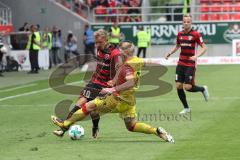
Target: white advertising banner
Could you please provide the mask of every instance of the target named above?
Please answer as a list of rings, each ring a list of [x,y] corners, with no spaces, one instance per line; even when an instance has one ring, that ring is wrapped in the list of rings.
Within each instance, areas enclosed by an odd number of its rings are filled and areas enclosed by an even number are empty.
[[[10,51],[10,56],[14,57],[15,60],[22,66],[22,70],[27,71],[31,70],[29,58],[29,51],[27,50],[21,50],[17,51]],[[49,67],[49,51],[47,50],[40,50],[38,56],[38,60],[39,66],[42,70],[43,69],[47,70]]]
[[[237,56],[233,57],[229,57],[223,56],[225,57],[202,57],[198,58],[197,63],[199,65],[209,65],[226,64],[240,64],[240,57]],[[164,58],[156,58],[146,59],[146,61],[147,61],[163,65],[177,65],[178,59],[177,57],[173,57],[175,58],[170,58],[167,60]]]

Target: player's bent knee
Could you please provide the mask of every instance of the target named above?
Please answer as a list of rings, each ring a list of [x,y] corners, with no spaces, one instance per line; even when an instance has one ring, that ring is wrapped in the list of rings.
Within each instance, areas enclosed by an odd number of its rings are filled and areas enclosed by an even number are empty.
[[[138,122],[134,119],[136,118],[132,118],[128,117],[129,118],[124,118],[125,125],[128,131],[133,132],[136,124]]]
[[[176,86],[177,89],[183,89],[183,84],[181,83],[177,83]]]
[[[192,85],[184,85],[184,89],[188,91],[192,89]]]
[[[95,103],[94,103],[90,101],[90,102],[86,104],[86,108],[88,112],[94,111],[96,108],[96,107]]]
[[[131,125],[126,127],[128,131],[133,132],[134,130],[134,126],[136,125]]]

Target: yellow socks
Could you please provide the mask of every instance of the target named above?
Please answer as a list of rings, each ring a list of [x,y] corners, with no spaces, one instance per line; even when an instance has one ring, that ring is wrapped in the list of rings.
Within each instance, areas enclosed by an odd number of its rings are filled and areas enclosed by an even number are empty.
[[[139,132],[147,134],[153,134],[157,135],[157,129],[147,124],[143,123],[137,122],[134,127],[133,130],[133,132]]]
[[[67,128],[74,123],[81,120],[85,118],[88,114],[85,113],[81,110],[83,109],[80,109],[74,113],[70,118],[64,121],[64,126]]]

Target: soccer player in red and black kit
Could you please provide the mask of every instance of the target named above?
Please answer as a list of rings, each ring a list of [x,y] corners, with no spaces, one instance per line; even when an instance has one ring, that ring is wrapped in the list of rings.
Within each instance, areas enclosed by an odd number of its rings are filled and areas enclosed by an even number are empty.
[[[107,82],[111,80],[115,75],[116,71],[122,64],[122,60],[120,52],[120,50],[113,45],[111,45],[108,41],[108,32],[102,29],[99,29],[94,33],[95,43],[97,50],[97,62],[96,71],[94,72],[90,81],[82,91],[81,91],[79,100],[77,102],[73,108],[68,115],[67,118],[69,118],[86,103],[96,98],[103,87],[104,88],[109,87]],[[95,113],[96,112],[92,112],[90,113],[92,120],[93,126],[92,130],[92,134],[93,138],[97,138],[98,133],[99,129],[98,125],[100,118],[99,114]],[[65,131],[61,129],[57,130],[56,129],[53,133],[58,136],[60,136],[60,137],[64,135]]]
[[[208,101],[209,95],[207,86],[199,86],[195,85],[195,78],[196,64],[197,58],[201,56],[205,53],[207,49],[205,43],[204,44],[201,34],[196,31],[192,29],[192,19],[190,15],[184,15],[183,18],[183,30],[179,32],[177,38],[176,42],[176,46],[174,47],[170,53],[166,54],[165,58],[167,59],[181,47],[181,51],[177,67],[176,68],[176,86],[178,95],[185,109],[180,112],[180,114],[190,113],[190,109],[187,102],[186,97],[184,90],[191,92],[202,92],[203,95],[206,101]],[[195,53],[197,52],[197,46],[198,44],[201,48],[201,49],[199,53]]]

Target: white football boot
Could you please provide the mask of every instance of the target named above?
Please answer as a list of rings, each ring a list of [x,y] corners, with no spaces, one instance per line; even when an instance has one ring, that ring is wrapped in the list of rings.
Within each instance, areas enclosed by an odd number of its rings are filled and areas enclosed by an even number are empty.
[[[173,139],[172,135],[169,135],[171,134],[165,131],[167,130],[163,129],[165,128],[159,127],[157,129],[158,136],[167,142],[171,143],[175,143],[174,138]]]
[[[186,114],[191,112],[191,109],[189,108],[185,108],[178,114]]]
[[[205,86],[203,86],[204,90],[202,93],[206,102],[209,100],[209,95],[210,97],[209,93],[208,88],[205,84]]]

